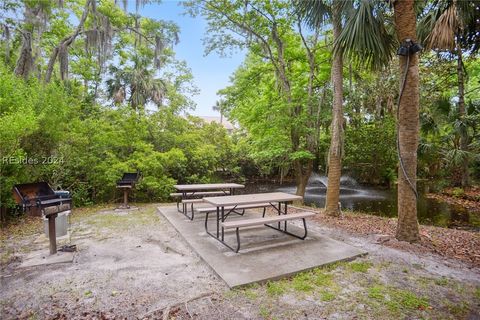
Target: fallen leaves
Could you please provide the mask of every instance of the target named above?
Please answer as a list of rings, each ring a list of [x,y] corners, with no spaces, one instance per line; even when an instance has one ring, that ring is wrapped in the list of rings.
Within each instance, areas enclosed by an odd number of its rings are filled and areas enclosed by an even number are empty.
[[[459,195],[455,188],[447,188],[442,191],[442,193],[430,193],[426,194],[427,198],[433,199],[453,205],[458,206],[473,213],[480,214],[480,186],[473,186],[475,187],[466,188],[464,191],[462,188],[462,193]]]
[[[419,225],[421,240],[419,243],[412,244],[396,240],[395,237],[397,219],[375,216],[354,212],[346,212],[343,219],[335,217],[329,216],[320,211],[315,218],[320,223],[332,227],[341,229],[356,235],[366,236],[370,236],[374,235],[374,242],[387,246],[407,251],[422,253],[434,253],[442,256],[459,260],[464,262],[473,267],[480,267],[480,234],[472,231],[452,229],[432,226]]]

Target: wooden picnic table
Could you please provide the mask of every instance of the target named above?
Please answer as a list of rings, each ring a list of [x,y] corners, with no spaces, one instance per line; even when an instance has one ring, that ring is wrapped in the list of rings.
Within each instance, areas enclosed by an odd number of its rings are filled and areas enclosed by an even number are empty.
[[[198,197],[202,197],[212,195],[233,195],[235,190],[245,188],[245,186],[241,184],[233,183],[215,183],[211,184],[184,184],[174,185],[175,189],[179,191],[181,197],[182,207],[182,211],[180,211],[177,202],[177,209],[191,220],[193,220],[193,201],[192,204],[192,215],[188,216],[187,208],[187,204],[184,200],[190,200]]]
[[[191,192],[207,190],[219,190],[234,189],[245,188],[245,186],[240,184],[232,183],[217,183],[213,184],[195,184],[173,185],[176,189],[182,192]]]
[[[268,205],[272,207],[277,211],[279,216],[283,214],[284,215],[288,214],[287,207],[288,203],[294,201],[304,199],[300,196],[281,192],[273,192],[271,193],[245,194],[241,195],[236,195],[217,197],[207,197],[203,198],[204,202],[212,204],[216,209],[216,235],[208,231],[208,213],[207,211],[205,222],[205,227],[207,234],[218,240],[231,249],[238,252],[239,246],[240,245],[237,227],[237,240],[238,244],[237,251],[224,242],[224,223],[227,216],[231,213],[236,213],[236,209],[246,205],[253,205],[258,204],[263,206]],[[280,227],[280,221],[278,221],[278,228],[273,228],[275,229],[289,234],[298,237],[298,236],[288,233],[286,227],[286,219],[284,231]],[[262,219],[258,219],[257,224],[263,224]],[[265,211],[264,211],[263,216],[266,222]],[[241,220],[243,221],[254,221],[251,219],[247,220]]]

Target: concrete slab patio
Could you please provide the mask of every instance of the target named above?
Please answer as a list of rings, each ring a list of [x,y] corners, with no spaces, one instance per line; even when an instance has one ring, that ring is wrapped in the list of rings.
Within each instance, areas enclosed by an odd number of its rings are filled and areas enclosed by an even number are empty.
[[[177,230],[194,250],[227,284],[231,288],[258,282],[277,279],[317,267],[339,261],[351,260],[359,256],[366,255],[366,251],[310,231],[308,237],[303,241],[266,227],[260,227],[244,228],[240,233],[242,248],[239,253],[235,253],[213,238],[206,234],[204,224],[205,218],[204,214],[196,214],[193,222],[189,220],[173,207],[159,207],[158,212],[164,216]],[[235,245],[235,232],[232,230],[225,233],[225,242]],[[229,217],[229,219],[248,218],[258,217],[259,213],[254,211],[248,211],[243,217]],[[288,231],[302,235],[303,230],[292,225]],[[215,230],[214,218],[210,216],[209,230]]]

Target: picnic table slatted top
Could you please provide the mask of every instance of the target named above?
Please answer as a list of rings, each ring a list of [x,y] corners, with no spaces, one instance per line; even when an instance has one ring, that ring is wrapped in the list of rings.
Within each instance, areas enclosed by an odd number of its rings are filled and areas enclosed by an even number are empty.
[[[302,199],[302,196],[294,195],[282,192],[271,192],[273,193],[268,193],[248,194],[228,196],[216,197],[207,197],[203,198],[203,200],[214,205],[218,207],[234,205],[253,204],[259,203],[280,202],[293,201]]]
[[[207,190],[214,190],[236,188],[244,188],[245,186],[240,184],[232,183],[219,183],[215,184],[196,184],[178,185],[174,185],[175,188],[180,191],[188,191]]]

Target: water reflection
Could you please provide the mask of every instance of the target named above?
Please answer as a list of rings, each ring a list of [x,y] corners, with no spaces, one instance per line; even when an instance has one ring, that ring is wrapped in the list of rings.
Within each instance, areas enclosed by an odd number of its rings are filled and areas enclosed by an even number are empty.
[[[377,215],[392,217],[397,216],[397,195],[395,189],[383,189],[363,186],[359,184],[351,177],[345,176],[341,178],[340,201],[343,209],[356,210]],[[419,197],[417,206],[419,223],[447,227],[464,228],[469,229],[480,230],[480,219],[477,215],[469,213],[469,211],[462,207],[451,206],[445,203],[441,203],[433,199],[429,199],[424,196],[423,188],[419,187]],[[326,189],[328,182],[328,178],[314,173],[310,179],[306,189],[305,200],[305,204],[321,207],[325,207]],[[253,183],[247,185],[245,191],[250,193],[276,191],[281,191],[289,193],[295,193],[296,189],[294,185],[287,184],[265,183]]]

